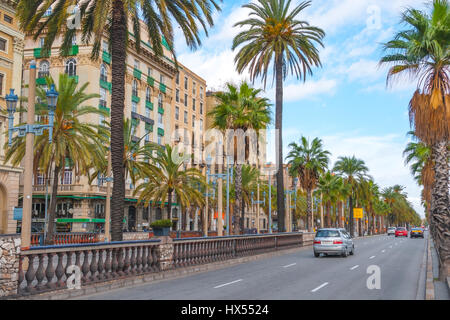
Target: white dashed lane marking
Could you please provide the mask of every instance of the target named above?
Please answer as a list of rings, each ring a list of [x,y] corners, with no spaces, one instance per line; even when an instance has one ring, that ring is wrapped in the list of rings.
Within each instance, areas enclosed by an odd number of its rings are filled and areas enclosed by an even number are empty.
[[[315,292],[324,287],[329,284],[327,283],[329,282],[326,282],[316,288],[312,290],[311,291],[311,292]]]

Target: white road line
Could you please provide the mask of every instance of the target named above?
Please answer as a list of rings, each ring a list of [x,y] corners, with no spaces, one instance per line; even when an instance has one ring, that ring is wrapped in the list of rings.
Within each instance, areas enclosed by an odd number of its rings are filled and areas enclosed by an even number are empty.
[[[296,265],[296,263],[291,263],[293,264],[290,264],[282,267],[284,268],[288,268],[288,267]]]
[[[352,267],[351,266],[350,270],[353,270],[359,267],[359,265],[356,265]]]
[[[372,256],[368,259],[372,259],[376,257],[375,256]]]
[[[216,286],[213,288],[218,288],[228,285],[236,283],[242,281],[242,279],[238,279],[240,280],[236,280],[231,282]]]
[[[329,284],[327,283],[329,282],[326,282],[324,283],[318,287],[312,290],[311,291],[311,292],[315,292],[324,287]]]

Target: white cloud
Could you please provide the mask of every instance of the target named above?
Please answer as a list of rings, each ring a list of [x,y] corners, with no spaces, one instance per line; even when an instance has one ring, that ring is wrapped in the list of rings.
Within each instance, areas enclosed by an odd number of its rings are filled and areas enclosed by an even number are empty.
[[[315,81],[313,80],[308,80],[304,82],[300,80],[294,83],[288,83],[284,85],[283,92],[283,101],[287,102],[294,101],[298,101],[306,99],[316,99],[324,95],[331,96],[335,93],[337,85],[337,81],[333,79],[327,79],[323,78]],[[275,88],[271,88],[273,89],[268,90],[266,96],[273,101],[275,100]]]

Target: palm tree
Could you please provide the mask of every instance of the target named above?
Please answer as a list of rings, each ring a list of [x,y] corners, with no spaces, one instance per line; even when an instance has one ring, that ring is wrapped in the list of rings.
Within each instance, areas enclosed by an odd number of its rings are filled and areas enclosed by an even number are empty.
[[[212,120],[211,128],[215,128],[221,131],[225,137],[226,155],[233,154],[235,166],[235,182],[236,198],[234,203],[235,227],[235,233],[239,234],[243,226],[243,220],[245,209],[242,200],[242,160],[247,161],[250,156],[249,152],[254,145],[254,141],[248,141],[252,139],[244,139],[244,150],[238,145],[239,141],[237,137],[230,134],[239,133],[241,129],[244,134],[249,130],[254,130],[256,134],[256,140],[259,141],[260,130],[265,129],[271,122],[271,113],[269,107],[270,105],[267,99],[260,96],[262,90],[253,88],[245,81],[240,83],[239,87],[231,83],[226,84],[227,90],[222,92],[217,92],[215,95],[219,103],[207,114]],[[256,152],[259,152],[259,144],[256,142]]]
[[[62,172],[68,158],[75,176],[87,173],[92,163],[98,163],[98,159],[104,158],[107,150],[104,146],[107,142],[108,133],[101,126],[88,123],[83,120],[88,116],[95,114],[106,116],[105,112],[94,107],[85,105],[90,100],[100,96],[96,94],[86,94],[85,90],[90,84],[86,83],[78,88],[75,80],[70,78],[65,74],[60,74],[57,87],[52,78],[46,78],[47,87],[54,85],[59,94],[55,112],[52,143],[48,143],[48,130],[44,131],[44,135],[36,136],[34,144],[34,172],[43,172],[48,178],[53,167],[53,181],[48,221],[49,221],[47,236],[44,243],[51,244],[54,232],[54,225],[58,187]],[[19,165],[25,154],[25,137],[15,137],[12,146],[7,149],[5,161],[11,160],[14,165]],[[36,106],[36,115],[42,118],[41,124],[48,121],[48,110],[46,104],[42,102],[46,100],[46,91],[41,87],[37,87],[38,102]]]
[[[371,222],[369,229],[370,234],[375,234],[375,215],[376,213],[374,208],[377,200],[379,200],[379,188],[377,184],[371,179],[368,180],[363,180],[361,183],[360,193],[361,199],[365,206],[367,214],[367,218],[371,217],[370,218]]]
[[[290,10],[291,0],[258,0],[258,2],[244,5],[243,7],[250,9],[249,18],[234,25],[240,27],[249,27],[234,38],[232,47],[233,51],[239,46],[243,45],[236,55],[235,60],[239,74],[249,69],[252,82],[258,77],[262,77],[265,87],[270,65],[273,60],[273,74],[276,84],[276,114],[275,127],[278,132],[277,151],[277,158],[276,162],[278,170],[277,175],[277,207],[279,226],[279,231],[285,231],[284,219],[285,209],[283,198],[284,190],[282,140],[283,81],[287,76],[289,71],[305,81],[307,74],[312,75],[312,66],[321,66],[318,50],[315,45],[323,46],[322,40],[325,35],[324,31],[319,28],[310,25],[305,21],[297,20],[299,14],[310,5],[311,1],[304,1]]]
[[[125,92],[126,58],[129,43],[128,30],[132,28],[135,38],[135,48],[139,53],[141,40],[140,21],[143,20],[147,27],[152,49],[158,59],[163,55],[162,39],[166,41],[171,52],[175,57],[174,46],[174,23],[178,24],[189,47],[195,49],[202,44],[199,35],[201,27],[208,35],[207,26],[213,26],[212,14],[214,9],[220,10],[215,0],[198,0],[186,1],[182,0],[164,1],[136,0],[88,0],[84,1],[64,0],[19,0],[17,8],[17,14],[23,30],[34,34],[34,39],[38,39],[46,29],[43,51],[51,48],[57,36],[63,32],[61,53],[66,54],[71,47],[73,36],[77,33],[77,28],[67,28],[68,22],[73,20],[73,13],[68,9],[75,4],[79,6],[77,12],[81,23],[82,39],[85,44],[93,43],[92,58],[97,60],[105,32],[109,37],[109,43],[112,59],[111,149],[113,174],[116,178],[113,184],[111,207],[111,235],[112,241],[121,241],[125,191],[124,179],[117,179],[117,177],[124,177],[123,157],[124,153],[123,127]],[[47,16],[48,8],[52,8],[51,14]]]
[[[204,204],[203,193],[198,188],[198,186],[203,186],[205,179],[197,168],[191,168],[185,169],[181,156],[176,154],[170,145],[166,145],[158,150],[158,157],[153,158],[154,163],[148,163],[139,177],[145,179],[143,183],[139,184],[134,191],[134,195],[139,194],[138,203],[144,202],[147,207],[151,202],[155,204],[159,203],[162,209],[166,200],[168,202],[167,209],[168,215],[166,216],[170,219],[173,195],[176,195],[177,201],[182,208],[187,208],[192,204],[200,206]]]
[[[446,234],[448,230],[448,221],[450,214],[450,200],[448,186],[449,182],[448,143],[450,139],[450,83],[449,79],[450,47],[450,4],[448,0],[434,0],[430,5],[431,13],[409,8],[402,13],[401,21],[407,28],[399,31],[392,40],[384,44],[384,50],[388,53],[380,60],[380,64],[387,64],[391,66],[387,79],[388,83],[394,80],[399,80],[401,75],[405,75],[417,82],[417,88],[410,102],[409,107],[410,122],[418,138],[432,148],[432,157],[434,162],[435,180],[432,193],[431,210],[431,229],[440,258],[440,264],[443,277],[446,273],[444,265],[448,262],[448,252],[450,248],[450,240]]]
[[[317,193],[322,194],[322,200],[325,205],[326,211],[326,220],[325,226],[330,228],[332,224],[331,219],[331,206],[337,203],[339,196],[339,192],[341,188],[342,180],[340,177],[335,175],[328,170],[325,174],[321,175],[318,181],[317,188]]]
[[[307,192],[307,227],[310,232],[313,228],[313,224],[309,225],[312,218],[312,193],[315,188],[321,173],[323,173],[328,166],[330,152],[323,149],[322,139],[315,138],[310,142],[306,137],[302,136],[300,140],[300,145],[294,142],[289,145],[290,151],[286,159],[290,159],[288,162],[290,175],[294,177],[298,177],[301,187]],[[280,214],[279,209],[277,214]]]
[[[430,147],[423,142],[419,141],[412,130],[408,134],[412,137],[414,141],[409,143],[408,144],[403,152],[405,159],[405,164],[410,164],[410,170],[418,184],[423,186],[423,192],[422,190],[423,200],[426,203],[431,203],[431,194],[435,178],[434,169],[434,164],[432,158],[432,151]],[[428,204],[426,207],[427,216],[430,217],[430,207]]]
[[[349,198],[349,209],[350,229],[350,233],[353,238],[354,234],[354,229],[353,206],[353,200],[355,199],[358,186],[360,181],[367,177],[368,168],[366,166],[363,160],[358,159],[354,156],[350,157],[339,157],[337,161],[334,166],[333,171],[341,175],[344,180],[344,183],[349,186],[350,190]]]

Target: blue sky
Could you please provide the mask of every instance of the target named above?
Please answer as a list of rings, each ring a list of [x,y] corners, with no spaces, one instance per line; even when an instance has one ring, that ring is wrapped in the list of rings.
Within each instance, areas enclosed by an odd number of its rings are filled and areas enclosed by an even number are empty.
[[[423,216],[423,209],[420,205],[420,187],[416,185],[404,163],[402,152],[408,141],[406,134],[410,129],[407,108],[416,84],[405,80],[398,83],[391,88],[386,88],[386,68],[377,66],[382,53],[381,43],[388,41],[400,27],[399,22],[401,10],[408,6],[424,8],[424,0],[312,0],[311,5],[299,18],[321,28],[327,33],[324,42],[325,48],[319,49],[323,67],[314,69],[314,75],[304,82],[289,76],[284,85],[283,138],[285,157],[289,149],[287,145],[293,141],[298,141],[302,135],[311,138],[318,137],[323,140],[325,148],[332,153],[331,166],[341,156],[355,156],[365,161],[377,183],[382,187],[398,184],[404,185],[407,193],[416,210]],[[222,5],[222,12],[215,14],[215,27],[211,29],[208,38],[204,37],[202,47],[193,53],[187,48],[178,29],[175,44],[179,60],[206,80],[209,89],[221,89],[226,81],[237,81],[248,78],[248,74],[239,74],[235,71],[234,54],[231,50],[232,39],[240,30],[232,27],[234,23],[248,17],[248,10],[240,7],[249,0],[238,1],[223,0]],[[275,93],[270,80],[264,94],[274,103]],[[269,151],[268,160],[274,160],[273,152]],[[262,88],[261,84],[256,82],[255,87]],[[292,0],[292,4],[298,4],[299,0]]]

